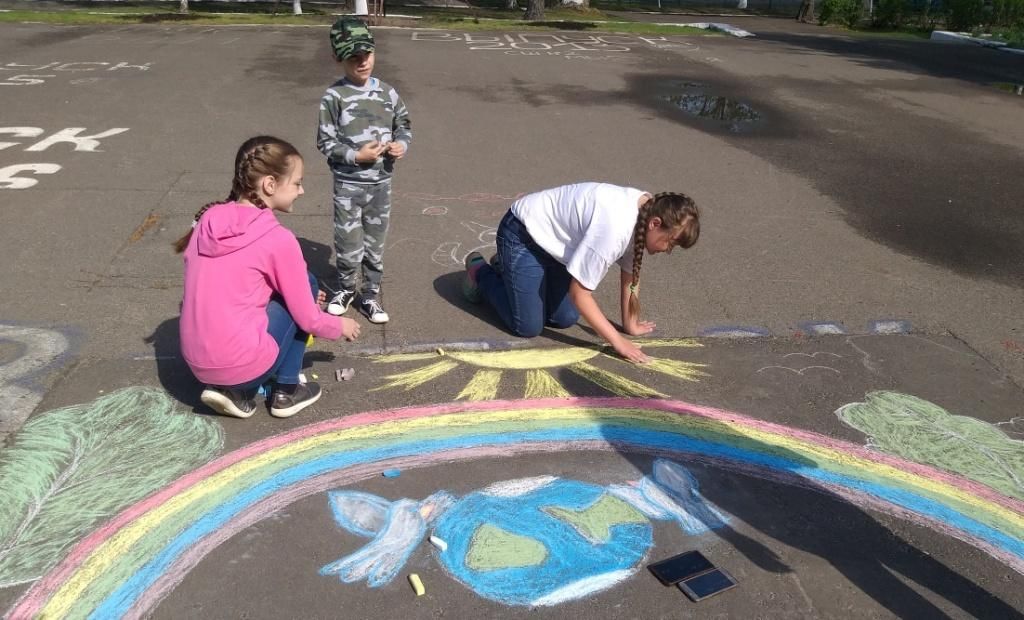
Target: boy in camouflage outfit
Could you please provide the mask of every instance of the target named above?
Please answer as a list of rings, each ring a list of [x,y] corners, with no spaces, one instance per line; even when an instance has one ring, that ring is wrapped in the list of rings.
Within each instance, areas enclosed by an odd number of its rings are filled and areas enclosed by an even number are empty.
[[[405,155],[412,137],[407,108],[395,89],[371,75],[374,64],[374,38],[365,23],[351,16],[342,16],[330,29],[330,40],[334,54],[344,70],[344,77],[328,88],[320,103],[317,146],[326,157],[333,176],[334,236],[339,288],[328,304],[328,313],[342,315],[356,297],[357,270],[362,267],[362,286],[357,307],[374,323],[386,323],[390,318],[380,305],[379,296],[383,267],[382,258],[390,216],[391,179],[396,161]]]

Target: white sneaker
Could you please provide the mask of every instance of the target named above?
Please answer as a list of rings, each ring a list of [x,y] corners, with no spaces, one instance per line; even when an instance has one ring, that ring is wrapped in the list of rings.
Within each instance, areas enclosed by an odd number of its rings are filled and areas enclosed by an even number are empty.
[[[380,324],[389,322],[389,315],[384,310],[377,299],[360,299],[359,306],[360,311],[364,314],[371,323]]]
[[[348,309],[355,297],[355,293],[352,291],[342,290],[337,293],[330,301],[327,306],[327,312],[332,315],[337,316],[343,315]]]

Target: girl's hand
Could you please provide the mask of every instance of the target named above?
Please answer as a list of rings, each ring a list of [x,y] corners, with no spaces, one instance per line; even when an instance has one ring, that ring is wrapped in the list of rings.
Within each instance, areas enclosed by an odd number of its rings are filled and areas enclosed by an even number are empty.
[[[633,336],[637,336],[649,334],[655,329],[656,325],[653,321],[643,321],[633,320],[631,321],[627,321],[623,328],[626,333]]]
[[[388,144],[382,144],[376,140],[365,144],[357,151],[355,159],[356,163],[371,163],[377,161],[388,148]]]
[[[327,300],[326,294],[323,290],[319,290],[317,294],[316,301],[319,306],[324,310]]]
[[[406,151],[406,148],[404,143],[400,141],[392,141],[387,146],[387,152],[389,156],[395,159],[401,159],[404,155]]]
[[[650,361],[650,357],[643,353],[637,345],[625,338],[620,338],[613,345],[616,352],[626,360],[634,363],[643,364]]]
[[[342,336],[349,341],[354,341],[359,337],[361,328],[358,322],[352,319],[341,317],[342,331]]]

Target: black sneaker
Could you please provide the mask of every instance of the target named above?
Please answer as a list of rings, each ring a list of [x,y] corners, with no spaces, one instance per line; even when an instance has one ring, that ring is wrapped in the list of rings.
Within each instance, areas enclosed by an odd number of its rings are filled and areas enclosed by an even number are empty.
[[[253,397],[238,390],[214,386],[206,386],[201,395],[201,401],[219,414],[245,419],[250,417],[256,412],[256,404]]]
[[[318,383],[313,382],[296,385],[293,393],[288,393],[278,387],[274,392],[270,411],[271,415],[280,418],[291,417],[303,409],[315,403],[322,396],[322,391]]]
[[[389,315],[382,307],[379,301],[374,298],[367,299],[361,298],[359,304],[359,309],[367,318],[372,323],[381,324],[389,322]]]
[[[355,291],[342,290],[337,293],[329,302],[327,306],[327,312],[332,315],[339,316],[343,315],[348,309],[355,297]]]

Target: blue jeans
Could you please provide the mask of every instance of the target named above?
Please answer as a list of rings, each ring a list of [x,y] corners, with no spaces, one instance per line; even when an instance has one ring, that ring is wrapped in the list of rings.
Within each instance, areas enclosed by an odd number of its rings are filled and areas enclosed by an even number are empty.
[[[505,325],[517,336],[534,337],[540,334],[546,324],[558,328],[570,327],[578,321],[579,313],[569,298],[568,293],[572,277],[563,265],[536,244],[522,223],[509,211],[502,220],[497,231],[496,240],[501,268],[500,274],[487,264],[478,269],[476,279],[481,296],[494,308]]]
[[[236,386],[227,386],[242,391],[254,390],[272,378],[279,384],[292,385],[298,384],[304,354],[308,337],[307,333],[299,330],[279,295],[275,293],[267,306],[268,324],[267,331],[279,345],[279,354],[270,369],[258,378]],[[308,274],[309,281],[315,301],[319,290],[318,280],[312,274]]]

